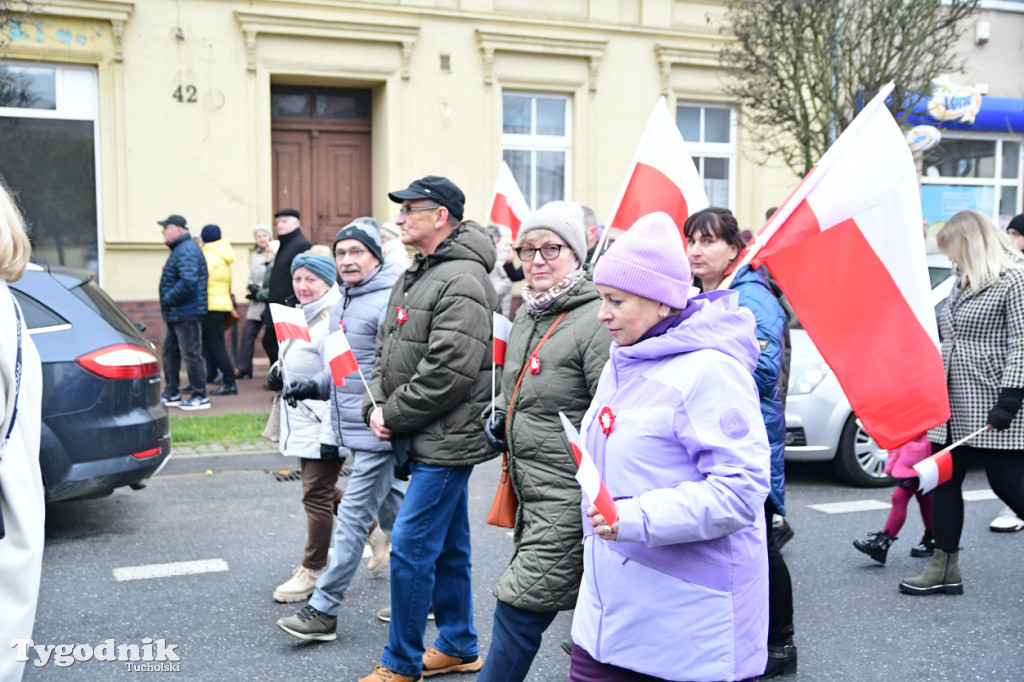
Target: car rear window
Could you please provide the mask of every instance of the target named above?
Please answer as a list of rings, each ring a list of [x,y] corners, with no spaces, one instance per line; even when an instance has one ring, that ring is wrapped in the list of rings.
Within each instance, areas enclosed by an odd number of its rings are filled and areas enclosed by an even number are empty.
[[[138,338],[143,338],[139,330],[131,320],[113,300],[94,282],[90,280],[71,290],[73,294],[96,312],[113,327],[120,332]]]
[[[54,311],[30,296],[16,289],[11,289],[22,309],[25,319],[25,324],[28,330],[33,331],[48,328],[59,327],[70,323]]]

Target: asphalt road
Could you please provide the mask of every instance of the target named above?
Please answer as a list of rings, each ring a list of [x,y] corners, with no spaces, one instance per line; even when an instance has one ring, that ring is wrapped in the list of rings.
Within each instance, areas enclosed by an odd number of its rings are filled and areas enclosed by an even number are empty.
[[[387,638],[387,627],[374,614],[388,603],[389,577],[374,578],[361,567],[343,605],[336,642],[309,644],[291,638],[273,624],[297,608],[272,602],[272,587],[286,579],[301,557],[305,530],[299,481],[279,481],[266,471],[230,471],[208,475],[202,473],[162,474],[141,491],[122,490],[107,498],[53,505],[48,509],[46,557],[34,640],[38,644],[147,644],[146,637],[176,646],[178,679],[211,680],[357,679],[371,671]],[[891,551],[888,566],[879,566],[852,548],[850,541],[882,526],[888,512],[883,508],[829,514],[816,505],[844,502],[888,503],[891,490],[862,490],[841,486],[822,466],[804,465],[790,467],[787,505],[797,537],[784,549],[794,581],[799,672],[789,681],[1024,680],[1024,581],[1022,577],[1024,534],[989,533],[986,526],[1002,505],[988,496],[983,473],[972,470],[965,487],[983,499],[968,502],[961,563],[965,582],[964,596],[909,597],[897,593],[898,580],[921,572],[929,561],[908,556],[923,529],[914,502],[902,535]],[[471,479],[476,624],[482,653],[487,651],[494,602],[491,590],[512,553],[509,532],[484,523],[499,473],[497,460],[479,467]],[[25,680],[63,678],[106,680],[141,674],[121,662],[92,660],[58,668],[53,657],[44,665],[27,664]],[[571,612],[554,622],[531,672],[531,681],[561,680],[567,677],[568,658],[558,646],[569,634]],[[206,560],[206,573],[127,580],[121,568]],[[430,623],[425,640],[430,644],[436,631]],[[469,675],[452,675],[453,682],[474,679]]]

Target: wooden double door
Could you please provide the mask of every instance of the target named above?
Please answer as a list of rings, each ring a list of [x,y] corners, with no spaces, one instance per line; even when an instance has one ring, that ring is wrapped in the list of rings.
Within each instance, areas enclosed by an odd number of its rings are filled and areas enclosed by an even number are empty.
[[[312,243],[331,245],[337,232],[355,218],[371,213],[370,133],[369,122],[340,122],[274,118],[272,122],[272,139],[274,211],[293,207],[301,212],[303,231]]]

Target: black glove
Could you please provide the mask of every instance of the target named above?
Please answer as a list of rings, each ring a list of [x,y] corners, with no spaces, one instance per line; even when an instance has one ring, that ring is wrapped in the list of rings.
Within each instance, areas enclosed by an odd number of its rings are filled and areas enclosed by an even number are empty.
[[[494,450],[501,453],[508,452],[508,445],[505,439],[505,427],[506,413],[499,411],[495,411],[486,419],[484,427],[484,436],[489,446]]]
[[[1010,426],[1019,411],[1024,400],[1024,389],[1010,388],[1004,388],[1000,391],[996,405],[989,411],[986,422],[997,431],[1003,431]]]
[[[341,458],[339,446],[320,443],[320,460],[325,462],[342,463],[345,458]]]
[[[251,283],[247,285],[247,294],[246,298],[251,300],[256,297],[260,290],[260,286],[256,284]]]
[[[267,385],[271,390],[280,391],[284,386],[280,368],[278,365],[274,365],[270,370],[267,377]]]
[[[312,380],[306,380],[304,381],[292,382],[283,390],[282,397],[287,400],[290,406],[295,407],[298,400],[315,399],[319,399],[319,388],[316,382]]]

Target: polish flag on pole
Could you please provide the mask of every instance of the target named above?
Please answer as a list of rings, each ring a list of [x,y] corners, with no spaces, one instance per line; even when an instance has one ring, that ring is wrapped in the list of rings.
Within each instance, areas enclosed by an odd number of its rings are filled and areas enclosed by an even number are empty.
[[[670,114],[665,98],[661,97],[653,110],[631,166],[607,223],[606,235],[609,229],[628,230],[639,218],[661,210],[671,216],[682,234],[683,224],[691,213],[704,209],[709,205],[704,186],[681,134]]]
[[[329,365],[334,385],[340,387],[345,385],[345,377],[360,369],[343,329],[339,329],[325,337],[324,348],[324,353]]]
[[[493,311],[493,362],[497,365],[504,366],[508,340],[513,324],[513,323],[499,313]]]
[[[914,470],[918,473],[920,494],[927,494],[940,485],[951,479],[953,466],[951,451],[988,429],[987,425],[974,432],[940,451],[913,465]]]
[[[529,206],[520,189],[508,164],[503,160],[500,166],[488,218],[490,222],[509,227],[511,231],[513,240],[517,238],[520,226],[530,213]]]
[[[270,303],[269,305],[275,333],[279,342],[290,339],[300,339],[309,342],[311,339],[305,315],[301,309],[274,303]]]
[[[742,262],[756,267],[765,262],[818,350],[835,373],[855,414],[875,441],[884,448],[898,447],[928,429],[949,419],[950,408],[934,310],[929,300],[930,286],[921,229],[922,219],[919,185],[911,150],[884,102],[894,87],[891,82],[871,100],[757,235]]]
[[[582,444],[578,431],[563,413],[559,412],[560,419],[573,456],[578,466],[578,470],[575,477],[580,485],[585,495],[596,507],[605,520],[606,525],[610,526],[614,524],[617,518],[616,506],[601,477],[591,456]]]

